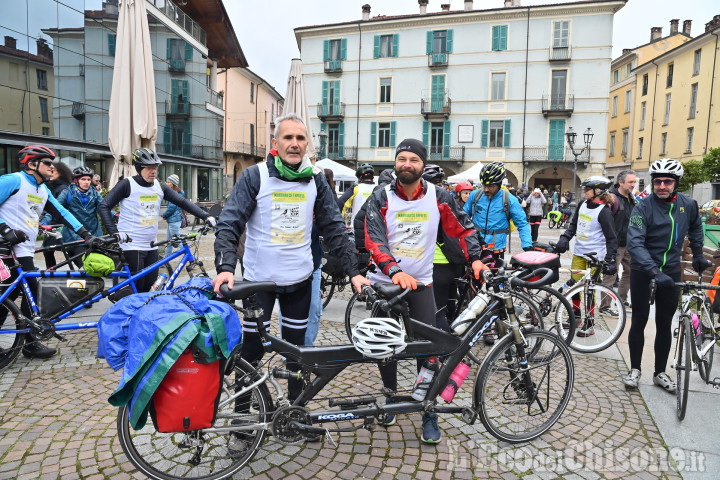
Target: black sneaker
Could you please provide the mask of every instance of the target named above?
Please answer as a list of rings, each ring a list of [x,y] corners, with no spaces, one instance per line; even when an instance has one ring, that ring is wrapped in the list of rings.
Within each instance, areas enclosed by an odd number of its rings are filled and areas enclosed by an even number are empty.
[[[32,342],[24,345],[22,349],[22,354],[27,358],[49,359],[57,353],[57,349],[48,347],[38,342]]]

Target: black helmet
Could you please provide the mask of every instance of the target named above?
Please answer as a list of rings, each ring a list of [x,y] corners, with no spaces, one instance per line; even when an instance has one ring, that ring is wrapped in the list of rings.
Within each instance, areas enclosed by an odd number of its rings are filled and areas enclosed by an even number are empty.
[[[74,169],[73,168],[72,174],[74,179],[79,177],[88,176],[93,177],[94,173],[92,169],[86,166],[81,166]]]
[[[595,197],[605,194],[612,185],[612,181],[606,177],[600,176],[592,176],[583,181],[580,186],[587,189],[593,189],[595,193]]]
[[[424,167],[424,171],[422,175],[422,178],[436,185],[439,185],[445,177],[443,169],[439,166],[434,164],[429,164]]]
[[[132,162],[133,166],[139,171],[141,169],[145,167],[156,165],[161,165],[162,163],[156,153],[152,150],[148,148],[139,148],[133,153]]]
[[[366,179],[372,180],[374,176],[374,168],[371,164],[366,163],[359,165],[356,171],[356,177],[360,180],[368,180]]]
[[[18,161],[24,169],[30,161],[39,160],[47,158],[47,159],[54,160],[56,156],[54,152],[48,147],[41,145],[31,145],[22,149],[18,153]]]
[[[499,185],[506,176],[506,170],[504,164],[500,162],[491,162],[482,167],[480,175],[480,180],[483,185],[491,185],[495,184]]]

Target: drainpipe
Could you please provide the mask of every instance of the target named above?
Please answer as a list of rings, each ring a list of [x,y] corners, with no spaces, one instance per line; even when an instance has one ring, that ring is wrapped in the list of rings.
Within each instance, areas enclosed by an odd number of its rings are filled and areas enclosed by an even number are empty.
[[[528,73],[529,40],[529,31],[530,9],[528,6],[527,11],[527,19],[526,42],[525,76],[524,94],[523,115],[523,123],[522,146],[521,160],[523,168],[523,183],[527,185],[527,170],[525,166],[525,160],[524,158],[525,150],[526,120],[527,108],[526,109],[527,101]]]
[[[711,114],[713,93],[715,73],[716,69],[716,64],[718,53],[718,35],[711,31],[710,34],[716,37],[714,57],[713,64],[713,68],[711,76],[711,83],[709,104],[708,113],[708,122],[706,131],[705,154],[709,153],[708,152],[708,145],[710,125]]]
[[[361,57],[362,35],[361,23],[358,22],[359,37],[358,50],[358,72],[357,77],[358,85],[357,98],[356,121],[356,151],[355,168],[357,169],[359,162],[359,116],[360,102],[361,84],[360,80],[361,66]]]
[[[261,81],[260,83],[256,84],[255,101],[255,138],[253,138],[254,143],[252,146],[253,150],[257,154],[254,144],[257,144],[257,138],[259,134],[258,121],[258,114],[259,92],[259,86],[265,82]],[[262,156],[264,159],[264,154]]]

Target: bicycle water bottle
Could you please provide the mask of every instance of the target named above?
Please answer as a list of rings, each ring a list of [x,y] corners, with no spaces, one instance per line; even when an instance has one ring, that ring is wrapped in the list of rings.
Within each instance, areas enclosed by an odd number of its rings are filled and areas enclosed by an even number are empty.
[[[567,281],[558,289],[559,293],[562,293],[569,288],[571,288],[576,282],[572,277]]]
[[[428,390],[433,377],[439,367],[439,363],[435,357],[431,357],[426,360],[417,377],[411,397],[416,400],[420,401],[425,399]]]
[[[165,273],[159,273],[158,277],[151,287],[149,291],[155,291],[162,290],[162,289],[165,285],[167,283],[168,277]]]
[[[699,318],[697,314],[693,313],[692,312],[691,318],[692,324],[695,332],[696,338],[696,344],[701,348],[702,346],[701,327]]]
[[[455,321],[453,321],[451,327],[455,333],[459,335],[465,332],[466,329],[470,326],[472,322],[487,306],[490,300],[489,296],[482,292],[478,292],[475,298],[469,303],[467,308],[461,313]]]
[[[464,361],[461,361],[456,367],[450,376],[449,382],[443,391],[440,396],[447,402],[451,402],[468,374],[470,369],[470,365]]]

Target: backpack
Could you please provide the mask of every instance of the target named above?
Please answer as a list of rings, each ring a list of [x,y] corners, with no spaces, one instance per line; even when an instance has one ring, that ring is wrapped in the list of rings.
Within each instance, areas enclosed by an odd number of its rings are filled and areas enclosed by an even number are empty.
[[[509,203],[509,192],[504,188],[500,188],[503,195],[503,211],[505,212],[507,219],[509,223],[509,230],[508,235],[516,230],[514,223],[511,218],[510,208]],[[476,195],[472,204],[470,216],[471,219],[474,219],[474,215],[477,203],[478,203],[481,194],[480,190]]]
[[[712,304],[711,309],[713,313],[720,313],[720,295],[717,295],[717,291],[713,290],[708,290],[706,294]],[[720,285],[720,267],[717,267],[714,272],[713,277],[711,283],[713,285]]]

